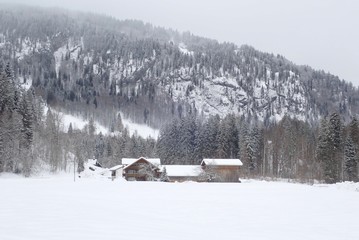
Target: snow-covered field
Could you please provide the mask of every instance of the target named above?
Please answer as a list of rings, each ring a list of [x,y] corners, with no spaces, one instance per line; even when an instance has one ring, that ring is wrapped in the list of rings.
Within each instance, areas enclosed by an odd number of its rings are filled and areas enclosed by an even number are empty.
[[[100,179],[82,178],[74,182],[70,174],[49,178],[13,178],[9,175],[0,175],[0,240],[54,240],[82,240],[97,239],[135,240],[152,239],[169,240],[176,239],[180,240],[231,239],[279,239],[348,240],[359,240],[358,218],[359,214],[359,193],[358,185],[345,184],[337,185],[317,185],[313,186],[276,182],[246,181],[240,184],[172,183],[111,181],[105,178]]]

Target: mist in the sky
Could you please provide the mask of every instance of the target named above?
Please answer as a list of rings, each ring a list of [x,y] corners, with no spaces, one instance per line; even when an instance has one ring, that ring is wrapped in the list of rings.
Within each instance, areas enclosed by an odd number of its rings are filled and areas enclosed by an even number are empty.
[[[359,1],[353,0],[223,0],[102,0],[98,1],[86,0],[0,0],[0,2],[19,3],[49,7],[53,6],[84,11],[103,13],[122,19],[139,19],[156,25],[184,31],[188,30],[194,34],[223,41],[233,42],[239,45],[248,44],[262,51],[283,55],[294,63],[309,65],[317,69],[322,69],[354,83],[359,86],[359,20]]]

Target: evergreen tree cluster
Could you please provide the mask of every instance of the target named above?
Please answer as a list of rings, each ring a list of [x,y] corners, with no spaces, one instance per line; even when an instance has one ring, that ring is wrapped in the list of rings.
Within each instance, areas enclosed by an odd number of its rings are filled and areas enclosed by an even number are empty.
[[[326,182],[331,183],[348,180],[351,181],[358,181],[358,160],[359,128],[357,119],[354,117],[348,126],[344,126],[339,114],[333,112],[328,119],[323,119],[321,123],[321,127],[319,132],[317,149],[316,154],[317,159],[320,161],[323,169],[323,177]]]
[[[203,122],[191,115],[178,120],[174,120],[161,130],[157,145],[157,154],[164,164],[199,164],[203,158],[240,158],[244,164],[242,168],[242,175],[252,177],[268,177],[292,179],[297,179],[303,181],[322,180],[329,183],[349,180],[350,181],[358,181],[358,157],[359,129],[358,122],[355,118],[345,127],[338,113],[334,113],[323,119],[319,129],[301,121],[286,116],[278,123],[267,126],[261,126],[253,125],[244,118],[231,114],[222,119],[214,115]]]
[[[46,104],[38,97],[34,93],[33,87],[27,90],[19,85],[13,76],[10,64],[5,65],[0,61],[0,172],[10,172],[17,173],[29,176],[39,170],[44,164],[49,166],[50,171],[54,172],[62,170],[67,171],[71,163],[71,159],[77,163],[79,173],[83,170],[84,163],[87,159],[95,157],[106,166],[112,166],[121,163],[121,159],[125,157],[131,157],[135,158],[140,156],[151,157],[155,157],[156,147],[156,140],[150,138],[144,139],[135,134],[131,136],[123,126],[120,115],[117,116],[112,130],[112,134],[108,136],[101,135],[103,133],[96,134],[96,127],[93,118],[90,119],[88,124],[83,130],[73,129],[71,123],[67,132],[62,129],[63,121],[59,113],[49,108],[44,113]]]
[[[244,123],[233,114],[229,114],[225,118],[221,119],[218,115],[209,118],[203,122],[192,115],[190,115],[179,120],[175,120],[163,128],[159,137],[157,147],[157,152],[159,156],[165,164],[184,164],[182,165],[200,164],[203,158],[239,158],[241,155],[240,149],[241,145],[246,153],[242,156],[252,163],[252,170],[257,169],[257,164],[260,154],[260,134],[256,127],[251,128],[249,133],[243,135],[239,134],[243,128]]]
[[[40,110],[37,106],[37,101],[32,90],[25,90],[20,88],[15,81],[9,64],[4,65],[4,63],[0,61],[0,171],[22,172],[26,175],[30,174],[30,170],[33,163],[33,150],[35,136],[34,135],[38,127],[36,122]]]

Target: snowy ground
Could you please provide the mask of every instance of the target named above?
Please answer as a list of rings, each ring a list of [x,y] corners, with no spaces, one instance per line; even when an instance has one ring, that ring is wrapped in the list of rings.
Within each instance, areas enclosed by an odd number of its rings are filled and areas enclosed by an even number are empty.
[[[319,185],[311,186],[298,184],[249,181],[239,184],[175,183],[162,183],[111,181],[105,178],[100,179],[82,178],[74,183],[70,174],[59,177],[26,179],[17,177],[13,178],[9,175],[0,175],[0,187],[1,191],[0,204],[0,239],[5,240],[51,240],[55,239],[62,240],[116,239],[127,240],[158,239],[162,240],[187,239],[201,240],[210,239],[290,239],[311,240],[329,239],[354,240],[359,239],[358,217],[359,213],[359,185],[342,184],[337,186]]]

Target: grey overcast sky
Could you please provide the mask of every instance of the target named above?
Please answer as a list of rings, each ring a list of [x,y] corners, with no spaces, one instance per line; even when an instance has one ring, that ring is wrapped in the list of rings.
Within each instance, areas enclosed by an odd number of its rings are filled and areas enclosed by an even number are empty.
[[[49,7],[53,6],[84,11],[103,13],[122,19],[138,19],[159,26],[176,29],[180,31],[189,31],[197,35],[211,38],[221,41],[233,42],[239,45],[248,44],[259,50],[276,54],[280,54],[297,64],[303,64],[332,73],[359,86],[359,0],[353,0],[99,0],[95,1],[91,0],[0,0],[0,2],[22,3]]]

